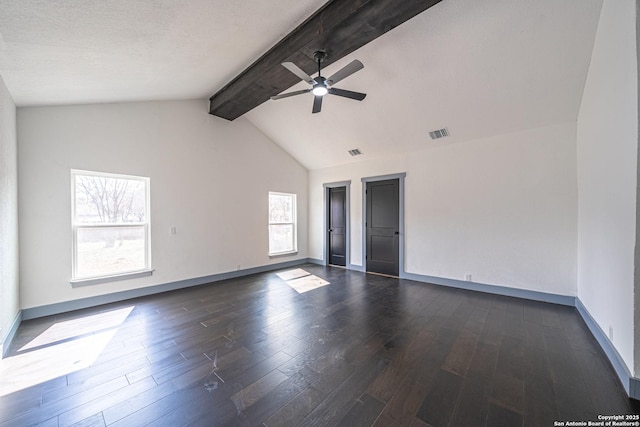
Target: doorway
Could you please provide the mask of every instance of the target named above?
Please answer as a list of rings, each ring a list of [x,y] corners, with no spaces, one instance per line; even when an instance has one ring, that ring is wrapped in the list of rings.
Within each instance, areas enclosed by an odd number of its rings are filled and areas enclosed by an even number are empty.
[[[343,181],[332,183],[324,184],[324,198],[325,202],[324,219],[325,230],[324,237],[324,255],[325,265],[332,265],[350,268],[349,251],[350,251],[349,238],[349,217],[350,181]]]
[[[363,179],[364,189],[364,229],[365,271],[399,277],[401,272],[400,267],[403,263],[403,201],[403,174],[389,176]]]
[[[328,263],[331,265],[342,266],[346,266],[346,187],[328,188],[328,210],[327,214],[328,224],[327,234],[328,250]]]

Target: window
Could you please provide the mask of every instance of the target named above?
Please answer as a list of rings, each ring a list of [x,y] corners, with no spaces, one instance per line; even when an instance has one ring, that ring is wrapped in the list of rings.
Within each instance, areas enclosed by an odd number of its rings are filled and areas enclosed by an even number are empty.
[[[72,216],[73,252],[72,281],[79,281],[125,275],[150,271],[150,263],[149,178],[132,176],[72,170]]]
[[[296,195],[283,193],[269,192],[269,256],[291,253],[297,252],[296,219]]]

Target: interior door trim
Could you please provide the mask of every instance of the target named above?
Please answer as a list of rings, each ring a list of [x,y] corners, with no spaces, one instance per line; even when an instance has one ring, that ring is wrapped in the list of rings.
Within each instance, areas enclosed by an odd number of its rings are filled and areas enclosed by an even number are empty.
[[[346,243],[345,248],[345,264],[347,269],[353,269],[350,260],[350,188],[351,180],[343,181],[327,183],[323,183],[323,255],[322,264],[326,266],[329,264],[328,253],[327,231],[328,227],[328,217],[327,212],[329,200],[328,196],[330,188],[345,187],[346,192],[345,197],[345,239]]]
[[[361,178],[362,186],[362,271],[367,271],[366,234],[367,202],[366,193],[367,183],[372,182],[398,179],[399,183],[399,239],[398,243],[399,259],[399,278],[406,278],[404,255],[405,241],[405,226],[404,217],[405,193],[404,184],[406,173],[399,173]]]

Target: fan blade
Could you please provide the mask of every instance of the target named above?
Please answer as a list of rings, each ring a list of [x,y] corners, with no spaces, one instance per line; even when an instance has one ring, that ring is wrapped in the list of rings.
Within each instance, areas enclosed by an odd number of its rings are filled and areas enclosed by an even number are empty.
[[[335,88],[330,88],[328,91],[329,94],[335,95],[361,101],[366,97],[366,94],[352,91]]]
[[[313,106],[312,113],[319,113],[321,110],[321,108],[323,96],[315,96]]]
[[[294,63],[290,62],[286,62],[281,64],[283,66],[288,70],[297,76],[302,80],[306,82],[311,85],[316,84],[316,81],[296,65]]]
[[[282,94],[274,96],[271,97],[271,100],[277,100],[285,98],[302,94],[310,92],[313,89],[303,89],[305,90],[301,90]]]
[[[363,65],[359,60],[354,60],[338,71],[327,79],[329,84],[333,85],[337,83],[347,77],[365,67]]]

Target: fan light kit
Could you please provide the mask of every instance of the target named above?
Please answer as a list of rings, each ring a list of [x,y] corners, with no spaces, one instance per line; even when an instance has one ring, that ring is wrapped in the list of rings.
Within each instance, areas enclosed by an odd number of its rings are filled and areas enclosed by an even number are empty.
[[[316,84],[312,90],[312,93],[316,96],[323,96],[327,94],[329,92],[328,91],[327,87],[320,84]]]
[[[361,101],[366,97],[367,94],[335,88],[332,86],[335,84],[363,68],[363,64],[358,59],[351,62],[328,78],[324,78],[321,74],[321,65],[326,57],[326,53],[322,51],[316,51],[313,56],[318,65],[318,76],[313,78],[307,74],[300,68],[290,61],[281,64],[298,77],[312,86],[311,88],[287,93],[270,97],[272,100],[276,100],[306,93],[310,92],[314,95],[314,99],[312,113],[317,113],[321,111],[322,101],[323,97],[328,94]]]

